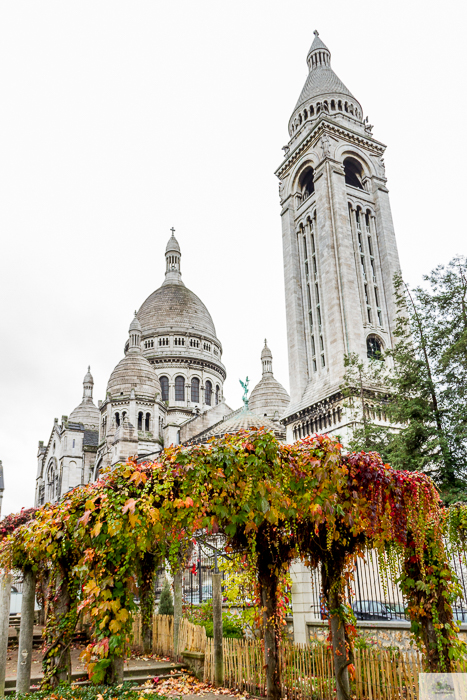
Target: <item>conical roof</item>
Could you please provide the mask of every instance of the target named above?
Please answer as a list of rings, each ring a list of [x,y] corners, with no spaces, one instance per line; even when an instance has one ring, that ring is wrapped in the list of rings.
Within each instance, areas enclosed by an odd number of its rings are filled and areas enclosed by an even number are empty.
[[[362,115],[362,109],[360,104],[350,91],[335,73],[331,67],[331,53],[319,36],[315,29],[315,37],[307,56],[307,62],[309,69],[309,73],[295,107],[291,118],[289,122],[289,129],[298,112],[305,106],[311,106],[314,101],[315,113],[317,115],[316,106],[316,102],[321,98],[327,98],[332,97],[346,101],[351,100],[355,107],[357,104]]]
[[[272,420],[279,420],[286,410],[290,402],[290,396],[284,387],[275,378],[273,374],[272,361],[272,353],[266,341],[261,353],[261,358],[263,375],[261,379],[251,392],[249,399],[249,409],[254,413],[264,418],[265,417]]]
[[[175,237],[173,231],[172,234],[167,244],[165,253],[174,252],[181,254],[181,252],[180,245]]]
[[[134,353],[128,352],[126,356],[117,364],[110,376],[107,387],[107,391],[110,395],[114,399],[120,396],[128,397],[133,388],[137,396],[154,400],[156,393],[161,395],[161,388],[157,375],[149,361],[140,353]]]

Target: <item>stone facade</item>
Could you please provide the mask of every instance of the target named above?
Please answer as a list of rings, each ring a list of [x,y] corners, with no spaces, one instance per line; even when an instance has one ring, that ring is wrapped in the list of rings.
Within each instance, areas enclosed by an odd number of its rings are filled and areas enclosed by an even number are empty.
[[[94,476],[94,472],[99,434],[99,409],[94,405],[92,396],[93,388],[93,379],[88,367],[83,383],[83,398],[81,404],[71,413],[69,418],[64,414],[60,423],[56,417],[47,445],[40,441],[37,458],[38,462],[36,480],[35,507],[40,506],[46,502],[58,500],[71,488],[80,484],[88,483]]]
[[[396,312],[393,290],[393,278],[400,269],[387,189],[383,158],[385,146],[373,137],[371,125],[364,119],[361,106],[331,69],[329,51],[317,34],[307,57],[309,75],[289,123],[290,142],[285,149],[285,158],[276,173],[280,180],[280,189],[291,402],[283,420],[287,428],[288,442],[315,432],[343,432],[347,420],[341,405],[340,387],[345,373],[344,357],[352,352],[365,359],[378,351],[392,346]]]

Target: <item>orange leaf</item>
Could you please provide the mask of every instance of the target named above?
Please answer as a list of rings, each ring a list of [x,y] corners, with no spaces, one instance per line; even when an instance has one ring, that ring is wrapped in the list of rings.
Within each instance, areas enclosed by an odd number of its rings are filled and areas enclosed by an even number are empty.
[[[91,514],[91,512],[90,510],[86,510],[84,514],[78,521],[79,522],[84,524],[85,525],[87,524]]]
[[[188,496],[185,501],[185,504],[187,507],[195,505],[191,497]]]
[[[134,513],[135,509],[136,502],[134,498],[129,498],[125,504],[122,509],[122,512],[125,513],[129,510],[132,513]]]

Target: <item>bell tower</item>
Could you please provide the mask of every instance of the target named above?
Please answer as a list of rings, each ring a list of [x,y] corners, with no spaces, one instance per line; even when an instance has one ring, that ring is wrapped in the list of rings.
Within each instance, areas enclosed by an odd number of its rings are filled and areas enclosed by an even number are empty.
[[[393,280],[400,267],[391,213],[383,157],[386,147],[375,139],[360,104],[331,68],[331,53],[315,30],[315,37],[307,56],[308,76],[289,122],[289,144],[283,148],[285,157],[277,171],[281,208],[291,404],[283,419],[287,427],[287,439],[291,441],[315,432],[345,432],[345,418],[342,413],[340,389],[345,372],[344,356],[354,352],[363,358],[372,357],[392,345],[396,313]]]

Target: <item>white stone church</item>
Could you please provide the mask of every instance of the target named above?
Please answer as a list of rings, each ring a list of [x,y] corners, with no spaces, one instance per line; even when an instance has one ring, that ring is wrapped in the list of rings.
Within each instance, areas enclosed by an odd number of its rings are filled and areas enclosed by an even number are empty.
[[[266,343],[261,354],[263,376],[243,408],[234,411],[226,404],[223,391],[226,369],[222,362],[222,346],[207,306],[182,282],[180,246],[172,232],[165,251],[166,267],[164,283],[143,302],[130,324],[125,354],[109,378],[105,398],[96,406],[93,399],[93,379],[89,369],[84,379],[82,402],[67,416],[55,420],[48,443],[39,442],[36,505],[61,498],[70,488],[96,479],[101,469],[131,456],[154,458],[164,445],[197,443],[243,428],[264,426],[273,430],[279,439],[291,442],[318,431],[344,435],[350,420],[342,406],[341,386],[345,372],[344,357],[352,352],[365,359],[393,345],[396,311],[392,280],[400,269],[383,160],[385,146],[375,139],[360,104],[331,68],[331,53],[316,33],[307,57],[308,75],[289,122],[289,143],[284,148],[284,158],[278,170],[282,226],[290,395],[273,376],[272,355]],[[303,589],[296,590],[294,610],[311,585],[302,571]],[[310,606],[303,598],[303,622]],[[295,636],[302,642],[300,629]]]

